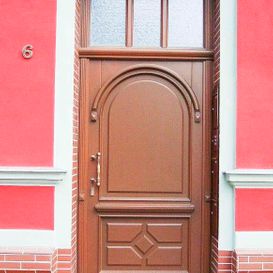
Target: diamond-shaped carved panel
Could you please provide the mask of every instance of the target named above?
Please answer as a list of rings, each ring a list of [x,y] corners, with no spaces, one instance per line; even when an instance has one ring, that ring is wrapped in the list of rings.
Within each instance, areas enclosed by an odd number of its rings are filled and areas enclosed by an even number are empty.
[[[177,270],[177,272],[187,272],[189,267],[189,254],[188,250],[189,242],[189,224],[188,219],[165,219],[160,218],[152,219],[142,218],[138,219],[132,218],[106,218],[102,222],[102,235],[101,240],[104,246],[101,253],[102,265],[102,271],[120,272],[123,270],[132,270],[129,272],[135,272],[139,270],[143,272],[154,270],[153,272],[158,272],[161,270],[168,272]]]
[[[154,245],[152,241],[145,235],[139,239],[135,244],[136,247],[144,254],[148,252],[148,250],[150,250],[153,246]]]

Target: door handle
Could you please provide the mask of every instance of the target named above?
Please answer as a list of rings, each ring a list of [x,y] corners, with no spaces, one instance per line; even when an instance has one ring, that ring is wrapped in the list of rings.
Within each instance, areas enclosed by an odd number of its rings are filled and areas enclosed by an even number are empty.
[[[91,184],[91,188],[90,195],[93,196],[94,196],[95,192],[95,184],[98,187],[100,187],[101,183],[101,153],[99,152],[94,155],[91,156],[91,160],[97,162],[96,170],[96,174],[97,174],[96,178],[92,177],[91,178],[90,180]]]

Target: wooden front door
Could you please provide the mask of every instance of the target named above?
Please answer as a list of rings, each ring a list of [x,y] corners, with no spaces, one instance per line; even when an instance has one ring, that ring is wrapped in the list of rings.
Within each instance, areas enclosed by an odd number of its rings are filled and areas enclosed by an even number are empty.
[[[204,273],[209,271],[209,204],[205,202],[205,197],[210,191],[209,182],[210,96],[211,52],[205,49],[185,50],[167,48],[167,29],[163,30],[170,12],[167,0],[160,4],[161,18],[160,49],[134,48],[134,23],[132,13],[139,9],[134,5],[136,1],[127,1],[127,28],[124,48],[91,46],[80,49],[82,82],[81,89],[80,175],[79,232],[79,268],[81,273],[90,273],[147,272]],[[100,1],[94,1],[86,5],[92,16],[98,16],[92,9],[98,9]],[[96,23],[91,22],[91,32]]]

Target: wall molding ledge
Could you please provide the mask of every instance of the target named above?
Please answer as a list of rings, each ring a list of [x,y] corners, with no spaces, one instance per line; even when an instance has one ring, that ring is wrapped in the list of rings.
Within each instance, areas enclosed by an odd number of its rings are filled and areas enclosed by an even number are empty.
[[[233,170],[224,172],[224,175],[227,181],[232,187],[239,188],[273,188],[273,169],[235,169]]]
[[[67,171],[60,169],[49,167],[50,168],[34,167],[0,167],[0,185],[34,185],[38,186],[49,185],[55,185],[63,181]]]

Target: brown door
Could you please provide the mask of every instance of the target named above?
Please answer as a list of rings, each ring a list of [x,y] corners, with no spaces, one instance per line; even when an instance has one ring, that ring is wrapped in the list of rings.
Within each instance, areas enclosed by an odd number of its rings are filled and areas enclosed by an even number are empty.
[[[79,253],[80,261],[79,268],[82,273],[154,272],[201,273],[208,272],[209,248],[209,204],[205,202],[205,195],[209,193],[209,170],[210,158],[209,154],[210,124],[209,117],[211,52],[204,50],[187,51],[166,49],[150,50],[139,49],[89,48],[80,50],[82,61],[81,113],[80,210]]]

